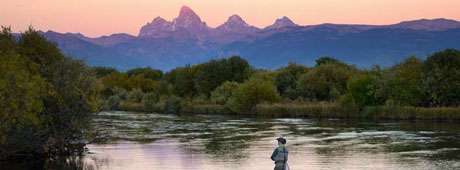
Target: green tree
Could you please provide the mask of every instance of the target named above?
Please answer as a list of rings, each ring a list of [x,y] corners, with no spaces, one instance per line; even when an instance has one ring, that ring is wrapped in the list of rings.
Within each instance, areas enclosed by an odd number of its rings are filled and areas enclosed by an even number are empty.
[[[144,96],[144,94],[142,90],[138,89],[134,89],[129,92],[128,93],[128,100],[132,102],[137,102],[137,103],[141,102]]]
[[[145,78],[153,80],[160,80],[163,76],[163,72],[161,70],[153,69],[149,67],[144,67],[146,68],[136,68],[129,70],[126,72],[129,77],[142,75]]]
[[[297,85],[299,92],[305,98],[313,100],[327,101],[330,100],[336,100],[338,97],[346,92],[347,81],[349,80],[352,75],[354,71],[347,67],[342,65],[332,64],[323,64],[319,66],[312,69],[307,73],[301,75],[297,83]]]
[[[291,99],[294,99],[298,97],[298,95],[295,91],[296,88],[297,90],[297,82],[300,76],[300,75],[304,74],[308,72],[308,68],[302,65],[300,65],[293,63],[289,63],[288,66],[282,68],[277,71],[277,75],[275,77],[275,83],[277,87],[278,90],[282,96],[287,97]]]
[[[151,93],[153,92],[145,94],[142,100],[143,103],[146,110],[149,111],[153,111],[155,110],[155,106],[159,101],[159,97],[158,93]]]
[[[218,104],[225,104],[228,100],[233,94],[236,89],[237,89],[239,84],[235,82],[231,82],[227,81],[228,82],[225,82],[215,89],[211,94],[211,101],[212,101]]]
[[[115,93],[116,88],[120,88],[125,89],[125,90],[130,89],[128,82],[129,79],[127,75],[123,73],[115,72],[113,72],[108,75],[101,78],[99,80],[103,86],[102,89],[102,95],[106,98],[108,97],[116,94],[116,91]]]
[[[39,66],[39,70],[41,74],[44,78],[49,79],[53,71],[52,68],[56,66],[54,65],[64,59],[64,55],[63,55],[55,44],[48,41],[46,39],[42,34],[30,27],[28,30],[21,34],[18,43],[18,51],[20,55],[28,58]]]
[[[9,51],[16,51],[17,49],[17,47],[15,43],[14,37],[11,32],[11,28],[9,27],[3,27],[3,26],[1,27],[2,31],[0,33],[0,53],[5,53]]]
[[[397,104],[402,105],[410,105],[414,106],[419,104],[423,100],[422,81],[422,74],[423,62],[415,57],[410,57],[398,65],[394,66],[384,73],[382,80],[384,81],[382,84],[381,89],[383,89],[380,93],[385,96],[387,100],[391,100]]]
[[[9,66],[2,66],[1,72],[5,79],[1,84],[6,83],[1,88],[7,87],[16,90],[25,90],[14,94],[8,94],[12,91],[6,90],[6,94],[1,96],[7,96],[2,103],[7,100],[10,104],[5,104],[3,115],[14,115],[15,108],[19,106],[24,107],[31,107],[31,109],[24,109],[25,113],[17,113],[30,118],[38,116],[38,118],[32,118],[41,126],[14,126],[6,127],[6,131],[16,136],[6,136],[7,142],[14,145],[11,147],[2,147],[0,152],[4,153],[8,156],[20,153],[43,154],[50,156],[54,156],[64,154],[70,154],[83,151],[83,145],[74,146],[73,142],[81,140],[89,128],[89,120],[93,112],[98,110],[100,104],[99,95],[99,86],[91,70],[84,64],[80,61],[73,60],[64,56],[54,44],[49,42],[38,32],[32,29],[30,29],[21,35],[18,42],[14,45],[13,49],[6,53],[2,52],[2,64],[8,63]],[[12,117],[6,116],[4,122],[17,122],[14,116]],[[16,51],[19,55],[13,54],[11,51]],[[0,36],[2,39],[9,36]],[[12,69],[17,72],[11,73]],[[15,150],[15,148],[20,148],[20,150]],[[39,83],[42,79],[43,83]]]
[[[109,97],[105,100],[104,108],[102,109],[109,110],[115,110],[119,109],[119,106],[122,100],[118,95],[114,95]]]
[[[100,105],[99,94],[99,90],[95,77],[90,69],[82,62],[68,58],[64,58],[51,67],[52,78],[48,80],[48,95],[44,97],[45,109],[42,113],[42,115],[46,116],[46,122],[48,130],[51,132],[46,146],[52,153],[65,154],[71,154],[74,148],[73,143],[82,139],[90,127],[89,121],[90,122],[92,114],[98,110]],[[80,151],[82,151],[83,147],[79,147]]]
[[[159,89],[159,82],[156,80],[149,79],[144,77],[144,75],[135,75],[137,76],[133,76],[129,77],[126,83],[127,85],[127,89],[129,90],[136,89],[140,89],[145,92],[151,92]]]
[[[460,103],[460,51],[452,49],[448,49],[443,51],[438,52],[427,58],[428,59],[424,62],[423,71],[423,81],[424,89],[428,95],[430,105],[439,106],[458,106]]]
[[[164,113],[171,114],[177,114],[181,111],[183,106],[181,98],[176,96],[170,96],[166,99],[165,104],[163,109],[164,111]]]
[[[24,152],[33,152],[41,150],[44,139],[40,138],[39,130],[41,129],[42,123],[42,118],[39,113],[45,109],[41,99],[45,85],[45,82],[37,72],[36,65],[27,61],[28,60],[14,53],[0,53],[0,138],[0,159],[6,156],[14,155],[15,153]],[[29,142],[33,141],[37,143]]]
[[[378,92],[377,93],[379,86],[379,77],[374,74],[370,73],[365,73],[367,74],[360,74],[356,75],[348,81],[347,87],[348,91],[347,97],[345,98],[352,98],[347,100],[352,100],[354,104],[358,105],[359,107],[368,106],[380,105],[383,104],[384,100],[383,99],[379,97]]]
[[[279,100],[279,95],[277,91],[275,86],[272,81],[268,81],[261,79],[256,78],[252,78],[247,81],[238,86],[238,87],[228,101],[226,105],[233,111],[239,113],[243,113],[253,111],[256,105],[265,102],[275,102]]]
[[[237,56],[233,56],[233,57],[216,60],[212,60],[208,62],[194,66],[194,68],[196,71],[195,81],[195,85],[199,93],[204,95],[209,96],[212,91],[217,87],[221,85],[223,82],[228,81],[242,82],[248,78],[250,74],[251,69],[247,61]]]
[[[324,57],[321,57],[315,60],[316,64],[315,67],[322,66],[320,65],[327,64],[333,64],[345,66],[348,64],[343,63],[343,62],[332,57],[326,56],[322,56]]]
[[[174,94],[181,97],[193,97],[197,92],[194,82],[195,75],[195,71],[192,67],[188,66],[184,67],[179,67],[173,70],[165,75],[165,79],[170,83],[172,84],[173,88]]]
[[[98,67],[92,67],[92,69],[95,73],[96,77],[99,78],[107,76],[113,73],[119,73],[117,69],[109,67],[104,67],[100,66]]]

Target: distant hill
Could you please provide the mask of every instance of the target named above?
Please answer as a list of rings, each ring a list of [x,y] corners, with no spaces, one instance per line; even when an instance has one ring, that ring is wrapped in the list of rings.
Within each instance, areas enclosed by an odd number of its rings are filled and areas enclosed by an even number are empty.
[[[447,19],[425,19],[410,21],[389,25],[326,24],[302,26],[296,24],[287,17],[281,17],[265,28],[258,28],[247,23],[238,15],[231,15],[226,22],[215,28],[210,27],[189,7],[183,6],[180,11],[178,17],[171,21],[158,17],[141,27],[139,34],[135,36],[123,33],[95,38],[90,38],[78,33],[61,33],[50,31],[43,33],[46,38],[57,43],[61,50],[74,57],[85,60],[92,65],[109,66],[124,69],[135,67],[146,66],[167,70],[179,66],[201,62],[214,58],[225,57],[238,54],[257,67],[274,68],[293,62],[311,65],[315,59],[321,56],[332,56],[349,63],[364,67],[368,67],[375,64],[387,66],[396,63],[409,56],[413,55],[424,57],[436,51],[447,48],[453,48],[460,49],[460,22]]]

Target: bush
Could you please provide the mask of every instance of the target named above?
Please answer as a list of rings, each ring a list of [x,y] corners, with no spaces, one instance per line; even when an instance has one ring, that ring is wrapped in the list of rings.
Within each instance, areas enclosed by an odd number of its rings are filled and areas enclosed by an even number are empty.
[[[443,51],[435,53],[427,59],[424,63],[423,70],[423,74],[424,90],[428,93],[429,103],[430,105],[439,106],[456,106],[460,105],[460,51],[451,49],[448,49]]]
[[[148,111],[154,111],[156,110],[156,106],[159,100],[159,95],[155,93],[148,93],[143,97],[142,101],[144,105],[145,110]]]
[[[199,64],[193,67],[196,71],[196,76],[194,80],[196,87],[199,93],[203,95],[209,96],[212,91],[223,83],[223,82],[228,81],[242,82],[249,77],[251,68],[247,61],[240,57],[234,56],[233,57],[216,60],[211,60],[205,63]]]
[[[306,98],[311,100],[328,101],[333,101],[346,92],[346,88],[347,82],[352,75],[352,71],[347,67],[343,65],[332,64],[326,63],[319,66],[300,76],[297,86],[302,96]]]
[[[358,105],[355,101],[352,95],[348,93],[349,94],[342,95],[339,99],[339,106],[343,108],[343,112],[349,113],[351,114],[355,113],[353,114],[359,113],[363,106]]]
[[[236,89],[237,89],[239,84],[235,82],[224,82],[224,83],[215,89],[211,94],[211,101],[218,104],[225,104],[228,100],[233,94],[235,90]]]
[[[348,83],[348,92],[347,97],[351,97],[350,101],[351,99],[355,104],[361,108],[365,106],[373,106],[381,104],[383,104],[383,102],[379,97],[377,94],[378,89],[378,79],[376,76],[369,74],[362,74],[364,75],[359,75],[352,78]]]
[[[142,90],[138,89],[135,89],[131,91],[128,94],[128,101],[133,102],[137,102],[137,103],[141,102],[144,96],[144,92],[143,94]]]
[[[107,67],[99,66],[97,67],[93,67],[92,69],[95,73],[97,78],[99,78],[107,76],[113,73],[120,73],[115,68]]]
[[[308,68],[305,66],[297,64],[291,63],[289,63],[288,66],[282,68],[277,71],[277,75],[275,77],[275,83],[279,92],[283,97],[287,97],[291,99],[295,99],[299,96],[298,95],[295,90],[296,88],[297,90],[297,81],[300,76],[301,75],[308,72]]]
[[[119,109],[120,103],[123,100],[117,95],[113,95],[115,96],[110,96],[105,102],[104,106],[104,110],[115,110]]]
[[[383,80],[383,85],[381,86],[382,92],[386,98],[395,104],[404,105],[410,105],[414,106],[419,104],[423,100],[422,81],[422,71],[423,63],[418,59],[414,57],[410,57],[403,62],[391,68],[386,72],[384,73]]]
[[[176,114],[180,113],[180,112],[182,108],[182,99],[178,97],[174,96],[170,96],[166,101],[164,105],[164,110],[163,108],[164,113],[171,114]]]
[[[161,70],[153,69],[149,67],[144,67],[146,68],[135,68],[127,71],[126,74],[130,77],[141,75],[142,77],[153,80],[158,80],[162,78],[163,74],[163,72]]]
[[[111,91],[113,91],[113,95],[116,96],[117,96],[121,99],[119,100],[126,100],[128,97],[128,92],[123,88],[116,87]]]
[[[233,111],[239,113],[244,113],[252,111],[256,105],[263,102],[267,102],[271,103],[279,100],[279,95],[273,82],[257,78],[253,78],[241,84],[235,91],[228,101],[226,105]]]

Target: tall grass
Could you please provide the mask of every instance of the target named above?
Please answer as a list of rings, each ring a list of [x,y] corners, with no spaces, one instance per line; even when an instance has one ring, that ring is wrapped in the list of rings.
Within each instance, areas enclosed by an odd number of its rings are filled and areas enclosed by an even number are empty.
[[[182,112],[186,113],[195,114],[234,114],[233,112],[223,105],[215,104],[196,104],[192,105],[188,105],[183,108]]]
[[[144,106],[143,103],[133,102],[123,101],[122,103],[121,101],[118,107],[120,110],[127,111],[144,112],[146,111]]]
[[[421,107],[401,106],[375,106],[373,107],[366,107],[362,112],[364,117],[372,119],[381,119],[404,120],[421,120],[442,121],[449,121],[460,120],[460,107],[441,107],[425,108]]]
[[[368,106],[361,109],[353,107],[344,106],[338,103],[330,102],[292,102],[288,103],[260,104],[255,107],[254,111],[242,114],[241,115],[248,115],[260,117],[265,117],[269,118],[274,117],[311,118],[329,118],[352,119],[385,120],[418,120],[441,121],[460,121],[460,107],[441,107],[429,108],[405,106]],[[181,113],[190,114],[228,114],[239,115],[238,113],[233,112],[224,105],[215,104],[195,103],[189,102],[182,105]],[[142,103],[122,102],[119,106],[121,110],[130,111],[164,113],[164,104],[159,103],[147,110]]]
[[[348,118],[349,114],[345,110],[343,107],[336,103],[329,103],[321,102],[319,103],[287,103],[265,104],[259,104],[256,108],[255,114],[265,117],[299,117],[320,118]]]

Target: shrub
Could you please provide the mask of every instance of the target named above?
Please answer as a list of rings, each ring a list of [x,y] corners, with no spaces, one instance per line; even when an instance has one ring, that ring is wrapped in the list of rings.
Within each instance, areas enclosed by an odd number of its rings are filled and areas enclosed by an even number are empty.
[[[138,89],[135,89],[131,91],[128,94],[128,101],[133,102],[141,102],[144,96],[144,92],[143,94],[142,90]]]
[[[346,97],[351,97],[352,101],[357,105],[360,107],[369,106],[373,106],[378,105],[383,103],[381,99],[379,98],[377,94],[378,89],[378,79],[376,76],[369,74],[364,74],[362,75],[358,75],[354,77],[349,81],[347,86],[349,95],[349,96]]]
[[[110,96],[105,102],[104,106],[104,110],[115,110],[119,109],[120,102],[122,101],[120,97],[117,95],[113,95],[115,96]]]
[[[182,102],[181,98],[174,96],[170,96],[166,101],[164,105],[164,110],[163,108],[164,113],[172,114],[176,114],[180,113],[180,112],[182,108]]]
[[[128,93],[124,88],[116,87],[111,91],[113,91],[113,95],[116,96],[117,96],[121,99],[119,100],[126,100],[128,97],[127,98],[128,94]]]
[[[275,77],[275,83],[276,85],[278,90],[283,97],[287,97],[291,99],[294,99],[298,97],[298,96],[293,89],[297,89],[297,81],[300,76],[301,75],[308,72],[308,68],[305,66],[293,63],[289,63],[288,66],[282,68],[277,71],[277,75]]]
[[[272,81],[263,80],[263,79],[253,78],[241,84],[235,91],[229,100],[228,100],[226,105],[233,111],[239,113],[243,113],[253,111],[254,107],[258,104],[264,102],[274,102],[279,100],[280,98],[275,86]]]
[[[159,95],[155,93],[148,93],[146,94],[145,94],[142,100],[142,101],[144,105],[145,110],[148,111],[154,111],[156,110],[156,106],[159,100]]]
[[[302,96],[309,99],[313,100],[326,101],[331,101],[337,99],[338,97],[346,92],[346,88],[347,82],[351,76],[353,74],[348,67],[342,65],[332,64],[326,63],[319,66],[300,76],[297,86]]]
[[[233,57],[216,60],[211,60],[205,63],[199,64],[193,67],[196,71],[196,76],[194,80],[196,87],[199,93],[203,95],[209,96],[212,91],[223,83],[223,82],[228,81],[242,82],[249,77],[251,68],[247,61],[237,56],[233,56]]]
[[[423,70],[423,74],[424,90],[428,93],[429,101],[430,105],[441,106],[455,106],[460,105],[460,51],[451,49],[449,49],[439,52],[438,52],[427,58],[427,59],[424,63]]]
[[[381,88],[389,100],[395,104],[404,105],[410,105],[414,106],[418,104],[422,101],[423,97],[422,84],[422,71],[423,63],[418,59],[414,57],[410,57],[403,62],[393,67],[387,72],[384,74],[383,79],[384,83]]]
[[[149,67],[144,67],[146,68],[135,68],[127,71],[126,74],[130,77],[141,75],[142,77],[153,80],[158,80],[163,77],[163,72],[161,70],[153,69]]]
[[[233,94],[236,88],[237,90],[238,86],[238,83],[234,82],[224,82],[224,83],[215,89],[211,94],[211,101],[218,104],[225,104],[228,100]]]

